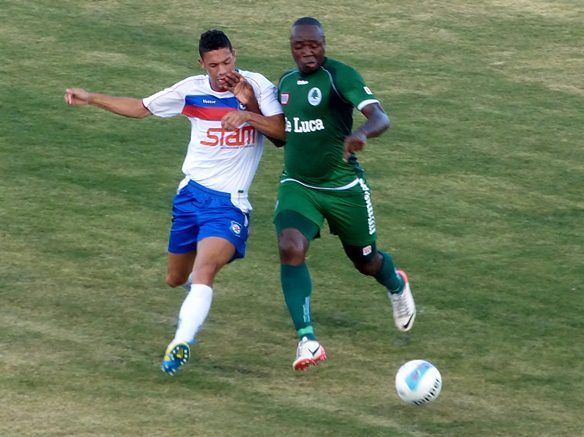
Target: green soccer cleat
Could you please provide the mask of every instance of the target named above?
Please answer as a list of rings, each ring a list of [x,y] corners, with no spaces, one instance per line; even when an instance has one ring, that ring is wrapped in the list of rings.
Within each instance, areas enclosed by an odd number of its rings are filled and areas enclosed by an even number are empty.
[[[169,375],[173,375],[189,360],[190,356],[190,348],[188,343],[171,343],[167,348],[162,362],[161,369]]]

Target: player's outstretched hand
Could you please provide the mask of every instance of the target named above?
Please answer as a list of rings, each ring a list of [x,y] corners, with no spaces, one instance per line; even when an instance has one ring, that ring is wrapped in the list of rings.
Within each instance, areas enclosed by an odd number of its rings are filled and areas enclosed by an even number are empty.
[[[345,138],[344,142],[344,146],[343,159],[347,162],[353,152],[357,152],[362,150],[366,143],[367,137],[361,130],[357,130],[350,135]]]
[[[66,90],[64,97],[65,101],[69,105],[76,106],[81,105],[85,105],[89,104],[90,93],[83,89],[77,88],[70,88]]]

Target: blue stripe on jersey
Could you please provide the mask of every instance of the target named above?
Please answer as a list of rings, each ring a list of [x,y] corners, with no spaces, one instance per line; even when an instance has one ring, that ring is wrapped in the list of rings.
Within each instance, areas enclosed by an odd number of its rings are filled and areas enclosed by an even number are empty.
[[[200,107],[228,108],[240,109],[240,103],[235,97],[221,98],[216,97],[211,95],[187,95],[185,98],[185,104]]]

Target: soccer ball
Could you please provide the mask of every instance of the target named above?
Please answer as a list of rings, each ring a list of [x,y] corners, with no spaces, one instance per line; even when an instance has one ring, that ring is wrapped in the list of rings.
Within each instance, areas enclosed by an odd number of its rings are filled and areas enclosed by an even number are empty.
[[[412,360],[402,365],[396,374],[395,383],[398,396],[404,401],[416,405],[422,405],[430,402],[437,398],[442,388],[442,380],[441,375],[437,368],[429,362],[422,360]]]

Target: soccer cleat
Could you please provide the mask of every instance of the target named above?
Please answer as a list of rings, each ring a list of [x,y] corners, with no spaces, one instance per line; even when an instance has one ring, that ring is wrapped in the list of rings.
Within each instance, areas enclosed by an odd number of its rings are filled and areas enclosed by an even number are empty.
[[[325,349],[318,341],[310,340],[306,337],[303,337],[299,342],[296,354],[296,358],[293,364],[293,370],[302,371],[311,366],[316,366],[320,362],[325,361],[327,358]]]
[[[190,346],[186,343],[171,343],[167,348],[162,362],[161,369],[166,373],[171,376],[175,374],[188,360],[190,356]]]
[[[414,300],[406,273],[401,270],[395,271],[404,279],[404,287],[402,291],[396,294],[388,293],[388,295],[392,304],[394,321],[397,328],[401,331],[409,331],[413,326],[416,314],[416,309]]]

